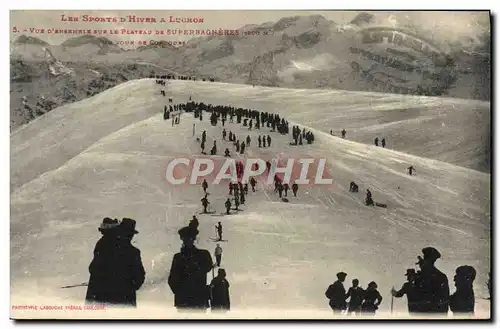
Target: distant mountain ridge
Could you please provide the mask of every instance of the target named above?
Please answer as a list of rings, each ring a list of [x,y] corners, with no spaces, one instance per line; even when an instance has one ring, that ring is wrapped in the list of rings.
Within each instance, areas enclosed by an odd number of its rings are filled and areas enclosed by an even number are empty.
[[[258,24],[248,24],[238,29],[238,35],[214,35],[187,40],[184,46],[176,47],[166,41],[125,50],[107,38],[87,35],[71,37],[60,45],[50,45],[35,37],[21,35],[11,43],[11,80],[12,92],[11,112],[21,113],[13,126],[27,122],[27,115],[22,113],[21,96],[37,97],[43,95],[54,103],[60,105],[87,97],[128,79],[146,77],[156,71],[172,72],[199,77],[214,77],[217,81],[298,88],[322,88],[367,91],[382,91],[379,86],[353,70],[352,65],[352,55],[349,50],[353,46],[360,30],[375,25],[373,15],[369,13],[359,13],[348,25],[340,25],[319,15],[284,17],[277,21]],[[490,100],[490,57],[483,54],[490,54],[489,34],[479,41],[470,41],[467,49],[462,49],[466,41],[447,46],[454,60],[452,70],[459,76],[449,90],[445,90],[442,96]],[[60,84],[64,87],[65,93],[51,89]],[[52,54],[51,70],[46,49]],[[426,37],[430,33],[418,32]],[[54,71],[59,75],[55,82]]]

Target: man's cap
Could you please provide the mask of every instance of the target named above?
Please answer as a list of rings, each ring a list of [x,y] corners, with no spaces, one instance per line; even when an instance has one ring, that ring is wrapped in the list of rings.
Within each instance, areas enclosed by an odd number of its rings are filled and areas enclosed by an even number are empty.
[[[337,274],[337,278],[339,278],[339,279],[343,277],[345,278],[347,275],[347,273],[343,272],[338,272]]]
[[[433,247],[426,247],[422,249],[422,253],[424,257],[424,260],[429,260],[434,261],[440,258],[441,256],[441,255],[438,250]]]
[[[178,233],[181,239],[188,238],[196,238],[199,232],[197,228],[186,226],[188,227],[184,227],[179,230]]]

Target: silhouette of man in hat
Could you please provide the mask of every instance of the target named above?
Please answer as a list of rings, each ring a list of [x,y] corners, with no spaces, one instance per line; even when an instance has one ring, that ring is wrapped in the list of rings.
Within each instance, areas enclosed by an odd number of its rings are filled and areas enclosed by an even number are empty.
[[[168,283],[174,295],[174,305],[179,311],[188,310],[194,310],[205,311],[209,306],[209,289],[207,285],[207,273],[213,268],[213,262],[209,251],[196,248],[194,242],[198,233],[197,229],[186,227],[182,227],[178,232],[183,244],[180,252],[174,255],[168,280]]]
[[[474,315],[475,298],[473,288],[473,283],[475,279],[476,275],[476,270],[471,266],[461,266],[456,269],[456,273],[454,279],[456,289],[455,293],[450,296],[450,309],[453,313]]]
[[[428,247],[421,249],[424,257],[418,256],[419,261],[416,264],[420,266],[421,270],[416,282],[418,294],[420,296],[421,302],[418,308],[418,312],[430,314],[447,314],[449,306],[449,289],[447,276],[436,268],[434,264],[441,256],[438,250],[432,247]]]
[[[136,307],[136,291],[143,285],[145,278],[145,272],[141,258],[140,251],[131,244],[132,237],[139,232],[135,230],[136,222],[134,219],[124,218],[116,228],[117,239],[115,245],[108,245],[106,249],[95,257],[89,267],[91,278],[89,285],[87,296],[88,301],[103,303],[107,304]]]
[[[408,311],[410,315],[411,315],[418,311],[419,302],[419,297],[417,288],[416,284],[417,274],[415,269],[407,269],[405,276],[407,277],[407,282],[405,282],[400,290],[398,291],[391,289],[391,293],[393,297],[400,298],[406,295],[407,297],[408,307]]]
[[[328,287],[327,292],[326,290],[325,295],[329,300],[329,304],[335,314],[339,314],[347,308],[346,297],[347,299],[346,291],[343,284],[347,275],[345,272],[338,272],[337,275],[338,280]]]
[[[118,241],[117,228],[119,224],[118,220],[107,217],[106,216],[97,231],[101,232],[102,236],[96,244],[93,252],[94,258],[91,264],[92,268],[98,270],[90,273],[90,277],[86,297],[86,303],[104,303],[108,301],[103,291],[104,287],[101,287],[106,283],[99,271],[97,264],[102,262],[111,257],[113,249],[116,248]]]

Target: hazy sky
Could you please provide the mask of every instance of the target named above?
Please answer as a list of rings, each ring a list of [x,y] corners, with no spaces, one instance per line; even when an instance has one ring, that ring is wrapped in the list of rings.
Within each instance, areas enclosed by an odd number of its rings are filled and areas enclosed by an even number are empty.
[[[267,10],[259,11],[223,11],[219,10],[207,11],[144,10],[133,11],[129,10],[95,10],[91,11],[73,10],[11,10],[10,15],[10,29],[11,41],[16,37],[22,34],[34,36],[55,45],[63,42],[74,35],[64,34],[33,33],[28,30],[32,28],[42,28],[46,30],[50,28],[71,29],[132,29],[136,30],[144,29],[159,30],[176,29],[236,29],[248,24],[259,24],[270,21],[276,21],[283,17],[295,16],[320,15],[339,24],[346,24],[357,15],[360,11],[271,11]],[[441,39],[452,40],[460,36],[476,36],[480,34],[489,18],[487,12],[453,12],[449,11],[437,12],[413,11],[415,12],[370,12],[376,16],[377,24],[389,26],[393,24],[405,24],[409,22],[417,26],[424,26],[426,30],[432,30],[435,38]],[[125,34],[111,35],[103,35],[113,41],[126,40],[187,40],[192,36],[138,35]],[[86,14],[92,16],[119,18],[117,23],[98,23],[61,21],[61,15],[81,17]],[[125,18],[129,15],[145,17],[154,17],[159,21],[163,16],[167,23],[138,23],[120,22],[119,17]],[[182,23],[169,23],[169,16],[180,17],[204,18],[204,22],[196,24]],[[14,27],[22,32],[12,33]],[[482,22],[483,28],[479,26],[478,22]]]

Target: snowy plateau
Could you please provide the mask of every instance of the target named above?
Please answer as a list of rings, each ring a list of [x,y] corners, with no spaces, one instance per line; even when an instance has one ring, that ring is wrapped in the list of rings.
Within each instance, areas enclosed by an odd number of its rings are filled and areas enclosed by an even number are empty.
[[[314,132],[316,141],[310,145],[290,146],[291,137],[274,133],[272,148],[260,149],[253,144],[248,150],[249,156],[267,158],[275,156],[326,158],[334,184],[300,187],[298,196],[283,204],[270,186],[258,183],[256,193],[250,192],[240,213],[226,217],[198,215],[200,225],[197,246],[213,253],[216,222],[223,220],[225,240],[222,267],[226,269],[231,287],[231,312],[225,315],[197,315],[203,318],[288,318],[327,319],[334,318],[324,293],[340,271],[347,272],[346,289],[356,277],[364,289],[370,281],[375,281],[384,299],[375,318],[404,317],[407,313],[406,298],[394,299],[394,314],[390,313],[392,287],[399,289],[405,281],[406,268],[414,268],[423,247],[433,246],[443,254],[435,265],[448,276],[450,292],[454,292],[453,277],[457,266],[471,265],[478,271],[474,285],[477,318],[490,318],[490,301],[486,284],[491,267],[490,172],[478,169],[484,162],[484,146],[489,140],[490,103],[482,101],[361,92],[275,88],[233,84],[170,80],[165,87],[168,98],[160,94],[161,87],[152,78],[126,82],[92,97],[50,111],[11,133],[11,217],[10,222],[11,304],[82,305],[87,287],[65,289],[60,287],[88,281],[93,248],[100,236],[97,228],[104,217],[136,219],[138,233],[132,242],[140,249],[147,279],[137,295],[138,310],[78,312],[11,311],[12,317],[61,318],[99,318],[108,317],[166,319],[187,317],[173,308],[173,295],[167,284],[171,260],[182,244],[176,231],[201,211],[202,188],[194,185],[171,186],[165,179],[165,167],[174,157],[200,154],[200,145],[195,139],[207,130],[207,146],[216,138],[220,150],[228,146],[221,139],[221,126],[211,126],[207,115],[202,122],[186,112],[176,127],[163,120],[163,107],[172,96],[174,103],[186,103],[191,95],[194,101],[253,109],[278,113],[291,122]],[[209,185],[211,207],[222,213],[228,191],[227,185]],[[241,137],[249,134],[255,142],[259,133],[228,122],[225,126]],[[364,190],[371,189],[375,201],[387,204],[387,208],[364,206]],[[387,148],[373,146],[373,138],[387,137]],[[348,193],[350,180],[359,184],[360,193]],[[410,177],[405,170],[410,164],[416,168],[416,175]],[[347,129],[347,139],[338,137],[342,128]],[[193,138],[193,123],[197,132]]]

